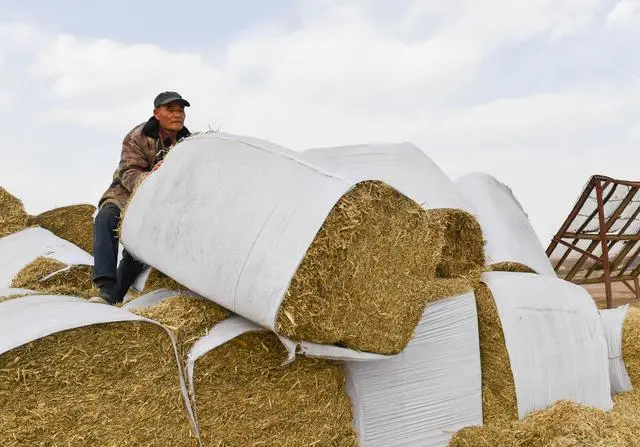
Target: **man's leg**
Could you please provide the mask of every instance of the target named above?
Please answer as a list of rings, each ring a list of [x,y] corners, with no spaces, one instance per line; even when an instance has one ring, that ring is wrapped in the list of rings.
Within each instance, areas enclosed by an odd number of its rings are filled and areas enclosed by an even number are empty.
[[[121,260],[117,270],[117,290],[115,296],[115,302],[122,302],[126,294],[131,286],[144,269],[146,265],[138,261],[125,249],[123,252],[123,257]]]
[[[120,210],[116,205],[108,203],[100,209],[95,219],[94,226],[94,258],[93,281],[100,290],[100,296],[109,302],[114,303],[116,299],[117,285],[117,270],[118,242],[117,228],[120,215]]]

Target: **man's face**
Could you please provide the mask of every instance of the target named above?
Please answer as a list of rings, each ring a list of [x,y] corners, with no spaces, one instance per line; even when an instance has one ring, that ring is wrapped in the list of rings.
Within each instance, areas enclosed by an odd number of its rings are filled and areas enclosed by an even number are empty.
[[[161,127],[170,131],[179,132],[184,127],[185,115],[185,109],[183,104],[179,102],[173,102],[168,104],[159,106],[158,108],[154,109],[154,117],[158,120]]]

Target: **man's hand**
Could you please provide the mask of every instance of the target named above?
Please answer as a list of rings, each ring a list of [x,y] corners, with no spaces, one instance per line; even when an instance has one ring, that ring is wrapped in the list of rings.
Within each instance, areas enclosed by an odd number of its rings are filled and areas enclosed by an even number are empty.
[[[160,168],[163,163],[164,160],[160,160],[159,162],[154,165],[154,167],[153,167],[151,172],[154,172]]]

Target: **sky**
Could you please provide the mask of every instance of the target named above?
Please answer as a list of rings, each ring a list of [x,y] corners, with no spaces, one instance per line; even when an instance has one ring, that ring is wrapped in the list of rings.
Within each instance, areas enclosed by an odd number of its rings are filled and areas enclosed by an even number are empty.
[[[409,141],[421,148],[452,180],[472,172],[487,172],[509,186],[525,208],[544,247],[548,244],[592,174],[640,181],[640,0],[447,0],[351,0],[269,0],[150,2],[114,0],[108,2],[15,0],[0,0],[0,184],[22,200],[31,214],[74,203],[97,203],[118,164],[122,139],[129,130],[152,115],[152,100],[159,91],[175,90],[191,101],[186,124],[193,131],[213,129],[265,139],[295,150],[352,144]]]

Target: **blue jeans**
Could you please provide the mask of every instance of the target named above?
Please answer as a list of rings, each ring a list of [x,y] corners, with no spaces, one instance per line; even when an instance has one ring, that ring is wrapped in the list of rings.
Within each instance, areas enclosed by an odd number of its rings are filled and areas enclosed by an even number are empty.
[[[125,249],[119,265],[117,265],[118,249],[119,243],[117,229],[120,219],[120,209],[114,204],[108,203],[99,210],[94,222],[94,258],[93,281],[100,290],[100,295],[112,304],[121,302],[132,284],[146,266],[134,258]]]

